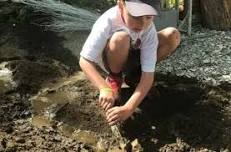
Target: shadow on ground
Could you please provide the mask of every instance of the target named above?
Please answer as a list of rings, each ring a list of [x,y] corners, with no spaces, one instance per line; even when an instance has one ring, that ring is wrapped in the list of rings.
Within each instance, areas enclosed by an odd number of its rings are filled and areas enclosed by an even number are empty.
[[[158,81],[156,87],[159,91],[146,97],[140,106],[140,111],[134,114],[134,117],[122,125],[123,134],[131,140],[138,139],[144,150],[145,151],[164,151],[168,150],[173,151],[184,151],[197,150],[198,147],[203,147],[210,150],[219,151],[222,149],[231,149],[230,140],[231,142],[230,127],[231,121],[230,116],[228,117],[225,111],[227,105],[217,104],[221,101],[210,101],[206,89],[202,89],[201,85],[195,81],[190,79],[182,79],[181,83],[176,78],[172,77],[171,82]],[[134,90],[127,88],[122,90],[122,101],[126,101]]]

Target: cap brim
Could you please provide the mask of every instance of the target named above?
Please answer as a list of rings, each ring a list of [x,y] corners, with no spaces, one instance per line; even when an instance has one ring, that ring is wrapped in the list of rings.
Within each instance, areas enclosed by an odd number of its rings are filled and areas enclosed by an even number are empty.
[[[135,2],[125,1],[126,5],[126,7],[128,11],[132,16],[137,16],[135,17],[142,16],[150,15],[153,16],[158,15],[157,11],[151,6],[147,4],[139,2]]]

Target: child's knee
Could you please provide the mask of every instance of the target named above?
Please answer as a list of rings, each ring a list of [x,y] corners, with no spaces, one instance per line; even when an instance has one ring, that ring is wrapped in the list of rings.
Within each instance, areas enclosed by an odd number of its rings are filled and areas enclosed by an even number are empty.
[[[167,37],[169,40],[169,42],[172,42],[173,47],[177,47],[180,43],[181,39],[180,32],[178,31],[179,30],[173,27],[169,27],[167,28],[166,29],[166,33]]]
[[[169,48],[169,49],[173,51],[174,50],[177,48],[180,43],[180,33],[176,28],[172,27],[168,27],[164,29],[159,32],[158,31],[159,42],[159,46],[165,46]]]
[[[121,50],[128,50],[130,46],[130,38],[129,34],[123,31],[118,31],[120,32],[115,32],[112,36],[110,40],[110,43],[111,47]]]

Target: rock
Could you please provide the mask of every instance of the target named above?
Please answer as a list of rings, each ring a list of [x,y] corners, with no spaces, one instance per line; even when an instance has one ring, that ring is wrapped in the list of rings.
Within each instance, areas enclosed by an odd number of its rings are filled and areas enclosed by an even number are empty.
[[[7,126],[7,129],[6,127],[4,131],[9,134],[12,133],[13,133],[14,130],[12,126]]]
[[[5,138],[1,139],[0,150],[1,151],[2,149],[2,151],[6,148],[7,144],[7,141]]]
[[[53,138],[53,141],[56,142],[61,142],[62,141],[61,137],[57,136]]]
[[[21,144],[26,142],[24,138],[20,137],[16,137],[15,140],[16,142]]]
[[[143,149],[138,141],[138,139],[135,139],[135,140],[131,142],[132,147],[132,151],[135,152],[139,152],[143,151]]]
[[[101,138],[97,143],[97,147],[96,145],[97,149],[97,151],[102,152],[103,152],[107,151],[108,147],[106,143],[105,144],[105,140],[104,142]]]

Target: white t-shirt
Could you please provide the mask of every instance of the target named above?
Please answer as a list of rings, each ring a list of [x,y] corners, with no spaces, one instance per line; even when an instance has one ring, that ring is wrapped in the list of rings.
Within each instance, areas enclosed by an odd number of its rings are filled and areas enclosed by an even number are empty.
[[[140,45],[141,53],[140,59],[141,63],[141,68],[143,72],[154,72],[155,70],[155,66],[157,59],[157,53],[158,41],[156,29],[154,24],[153,23],[146,29],[138,33],[131,30],[125,25],[121,17],[120,11],[117,5],[107,11],[102,15],[98,18],[93,27],[91,32],[86,41],[81,51],[80,55],[86,59],[101,65],[102,67],[102,53],[104,49],[109,38],[117,31],[121,30],[126,31],[134,42],[139,38],[141,41],[141,47]]]

